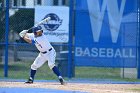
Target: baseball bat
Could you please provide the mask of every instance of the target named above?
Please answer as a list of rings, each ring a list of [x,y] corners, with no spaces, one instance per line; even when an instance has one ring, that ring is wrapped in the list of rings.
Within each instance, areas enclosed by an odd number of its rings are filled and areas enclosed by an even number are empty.
[[[44,23],[49,21],[50,19],[51,21],[51,17],[48,17],[44,19],[30,28],[28,30],[29,33],[32,32],[32,28],[35,27],[36,27],[43,24]]]

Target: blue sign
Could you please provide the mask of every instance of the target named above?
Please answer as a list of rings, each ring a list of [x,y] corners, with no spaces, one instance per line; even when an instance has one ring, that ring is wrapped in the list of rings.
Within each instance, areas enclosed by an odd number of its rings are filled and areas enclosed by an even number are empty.
[[[76,9],[75,36],[75,65],[80,66],[86,66],[107,67],[130,67],[132,68],[137,66],[137,33],[138,35],[137,28],[138,24],[137,19],[137,0],[76,0]]]

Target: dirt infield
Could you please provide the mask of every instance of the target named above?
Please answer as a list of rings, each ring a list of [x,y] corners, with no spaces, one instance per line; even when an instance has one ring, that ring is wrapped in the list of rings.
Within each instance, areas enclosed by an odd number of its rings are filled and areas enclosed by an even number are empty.
[[[54,89],[63,90],[78,91],[84,92],[95,93],[140,93],[140,84],[100,84],[84,83],[68,83],[65,85],[60,85],[59,83],[55,82],[36,82],[33,84],[24,84],[24,82],[0,82],[0,87],[8,87],[13,88],[11,87],[15,88],[13,87],[24,88],[41,88]]]

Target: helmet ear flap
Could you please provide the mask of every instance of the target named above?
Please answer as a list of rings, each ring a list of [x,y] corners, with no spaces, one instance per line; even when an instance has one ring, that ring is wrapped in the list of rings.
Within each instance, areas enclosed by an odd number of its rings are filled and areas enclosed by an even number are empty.
[[[34,32],[34,35],[37,35],[37,32]]]
[[[33,33],[34,32],[37,32],[38,30],[42,30],[42,27],[40,26],[39,26],[32,28]]]

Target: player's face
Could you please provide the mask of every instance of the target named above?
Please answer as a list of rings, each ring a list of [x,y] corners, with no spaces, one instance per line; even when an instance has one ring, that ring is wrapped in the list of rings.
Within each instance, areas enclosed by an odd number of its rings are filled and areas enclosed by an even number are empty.
[[[42,30],[39,31],[38,30],[35,34],[34,32],[35,36],[39,37],[37,36],[42,36]]]

